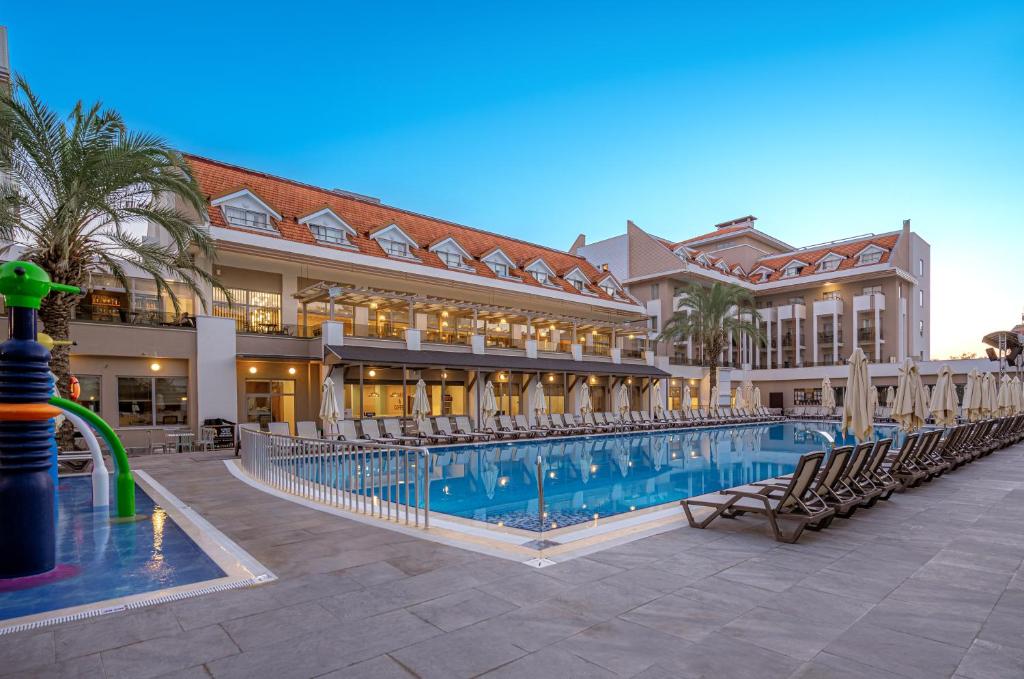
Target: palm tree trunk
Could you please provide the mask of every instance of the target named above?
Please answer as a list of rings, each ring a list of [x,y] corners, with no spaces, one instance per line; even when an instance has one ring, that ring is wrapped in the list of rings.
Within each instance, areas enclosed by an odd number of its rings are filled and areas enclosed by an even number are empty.
[[[70,340],[69,323],[77,297],[61,294],[52,294],[43,298],[39,314],[43,327],[40,331],[45,332],[55,340]],[[70,345],[55,345],[51,351],[51,370],[55,376],[58,390],[63,397],[70,398]],[[66,421],[56,435],[59,448],[65,450],[71,449],[74,429],[70,422]]]
[[[718,383],[718,363],[717,358],[712,358],[709,362],[709,400],[710,398],[711,391]],[[718,404],[711,404],[713,408],[717,408]]]

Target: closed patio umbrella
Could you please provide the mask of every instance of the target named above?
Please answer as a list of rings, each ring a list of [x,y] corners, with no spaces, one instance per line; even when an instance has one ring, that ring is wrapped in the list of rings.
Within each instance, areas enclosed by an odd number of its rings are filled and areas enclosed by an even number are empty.
[[[431,408],[426,388],[426,385],[423,379],[419,379],[416,385],[416,389],[413,403],[412,416],[416,421],[421,422],[431,415]]]
[[[890,385],[886,391],[885,401],[884,405],[887,407],[892,408],[894,404],[895,398],[896,393],[893,386]]]
[[[1009,375],[1004,373],[1000,381],[997,396],[996,409],[999,415],[1006,416],[1013,414],[1013,399],[1011,391],[1012,387]]]
[[[716,413],[718,412],[720,397],[719,388],[716,384],[711,391],[709,409],[711,412]]]
[[[683,399],[682,408],[690,408],[692,403],[692,396],[690,388],[688,384],[684,387],[682,401]]]
[[[920,428],[927,417],[928,410],[919,371],[912,359],[908,357],[900,369],[899,377],[894,401],[891,405],[891,415],[903,431],[912,432]]]
[[[982,397],[982,386],[979,371],[973,368],[969,373],[967,378],[962,405],[965,416],[971,423],[980,419],[980,413]]]
[[[579,396],[579,405],[578,410],[580,415],[584,415],[592,411],[591,391],[588,383],[585,381],[580,385]]]
[[[996,379],[992,373],[986,372],[982,377],[982,394],[980,412],[982,418],[986,418],[990,417],[996,412],[997,406],[997,400]]]
[[[499,474],[499,467],[492,461],[486,461],[484,465],[481,475],[485,490],[488,499],[493,499],[495,494],[496,485]]]
[[[656,415],[660,417],[664,411],[664,407],[662,403],[662,394],[661,379],[654,381],[654,385],[652,390],[653,410]]]
[[[849,368],[843,414],[842,429],[843,434],[851,433],[858,441],[867,441],[873,435],[873,410],[870,409],[869,392],[874,390],[870,382],[867,359],[862,349],[857,347],[853,352],[849,360]]]
[[[758,408],[762,407],[761,394],[760,388],[755,386],[753,390],[752,399],[752,405],[754,408]]]
[[[334,381],[329,375],[324,380],[322,387],[321,400],[319,416],[323,423],[323,428],[325,432],[333,432],[338,421],[342,420],[342,412],[338,402]]]
[[[630,409],[630,405],[629,392],[626,384],[620,384],[617,394],[617,410],[621,413],[627,413]]]
[[[484,394],[481,403],[481,411],[482,415],[485,420],[494,417],[498,409],[492,381],[488,381],[485,386]]]
[[[943,427],[955,425],[958,409],[956,391],[952,376],[952,371],[948,365],[943,365],[939,371],[936,384],[932,391],[930,409],[933,418],[936,424]]]
[[[534,412],[538,416],[547,412],[546,403],[546,395],[544,391],[544,387],[542,381],[538,378],[534,385],[534,391],[532,399]]]
[[[831,413],[835,409],[836,405],[835,392],[833,388],[829,377],[825,376],[822,380],[822,385],[821,390],[822,394],[821,399],[821,405]]]
[[[1019,414],[1024,408],[1024,399],[1022,399],[1021,384],[1020,378],[1015,376],[1011,382],[1011,392],[1013,400],[1014,414]]]

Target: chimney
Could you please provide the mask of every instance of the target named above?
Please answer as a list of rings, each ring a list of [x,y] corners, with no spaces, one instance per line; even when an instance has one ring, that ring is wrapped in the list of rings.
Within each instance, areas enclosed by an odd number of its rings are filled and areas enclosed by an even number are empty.
[[[0,26],[0,83],[10,83],[10,65],[7,38],[7,30],[5,26]]]
[[[585,234],[580,233],[577,237],[572,244],[569,249],[569,253],[574,255],[578,253],[578,250],[586,245],[586,241]]]
[[[720,223],[715,225],[716,229],[720,229],[737,226],[742,226],[753,229],[754,223],[757,219],[754,215],[748,215],[743,217]]]

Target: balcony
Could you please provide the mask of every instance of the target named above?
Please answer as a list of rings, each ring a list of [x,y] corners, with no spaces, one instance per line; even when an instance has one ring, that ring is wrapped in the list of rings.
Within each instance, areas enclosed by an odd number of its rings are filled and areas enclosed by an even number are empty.
[[[195,319],[191,315],[168,312],[141,310],[132,310],[116,307],[81,304],[75,308],[73,320],[79,322],[99,323],[149,327],[162,327],[195,328]]]
[[[863,327],[858,329],[858,342],[863,343],[873,343],[875,340],[875,327]],[[879,341],[884,342],[884,337],[879,336]]]
[[[832,332],[818,332],[818,341],[819,345],[832,345],[834,340],[835,336]],[[838,337],[837,345],[843,346],[843,338],[841,332]]]
[[[821,316],[842,315],[844,310],[842,299],[826,299],[824,300],[816,300],[813,304],[813,312],[815,316]]]
[[[883,312],[886,308],[886,299],[884,293],[872,293],[855,296],[853,300],[855,312],[873,311],[877,310]]]

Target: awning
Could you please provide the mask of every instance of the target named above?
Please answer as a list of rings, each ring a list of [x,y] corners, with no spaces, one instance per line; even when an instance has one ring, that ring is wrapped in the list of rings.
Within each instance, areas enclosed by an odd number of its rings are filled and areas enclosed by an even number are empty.
[[[617,364],[609,362],[544,358],[531,359],[524,356],[515,356],[496,354],[475,354],[467,352],[437,351],[414,351],[406,349],[384,348],[361,346],[327,346],[326,350],[342,363],[371,363],[379,365],[398,365],[460,369],[509,370],[528,372],[565,372],[585,374],[645,376],[659,378],[670,377],[669,373],[652,366],[630,363]]]

